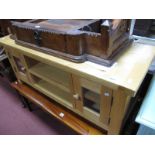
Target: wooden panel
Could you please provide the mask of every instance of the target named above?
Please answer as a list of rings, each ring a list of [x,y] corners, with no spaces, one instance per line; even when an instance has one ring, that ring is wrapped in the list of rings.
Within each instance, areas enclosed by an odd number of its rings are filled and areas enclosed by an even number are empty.
[[[114,96],[113,100],[112,109],[111,108],[110,118],[111,118],[109,126],[108,134],[120,134],[121,129],[123,121],[124,115],[125,105],[129,103],[130,98],[122,88],[117,89],[119,90],[113,92],[113,98]]]
[[[82,78],[80,78],[81,86],[88,89],[94,91],[92,92],[100,93],[101,86],[102,85],[97,83],[93,81],[92,81]]]
[[[26,74],[28,81],[29,81],[33,83],[34,82],[29,72],[28,67],[28,66],[23,55],[21,53],[20,58],[20,59],[25,68],[26,72]]]
[[[112,94],[113,96],[112,92],[113,94],[112,90],[106,87],[102,86],[101,91],[100,95],[101,93],[100,111],[100,121],[106,124],[110,123],[109,122],[110,117],[110,113],[112,102]]]
[[[28,78],[27,78],[26,74],[21,73],[23,72],[18,72],[18,78],[19,80],[23,80],[28,82]]]
[[[73,114],[67,111],[63,108],[61,107],[53,101],[55,103],[53,103],[47,99],[39,93],[37,92],[33,89],[26,85],[17,83],[11,83],[12,87],[19,91],[22,94],[31,101],[42,108],[44,110],[57,119],[74,130],[75,131],[80,134],[89,135],[98,135],[105,134],[105,132],[97,129],[91,125],[83,121]]]
[[[14,49],[10,48],[8,48],[9,53],[13,56],[19,58],[20,58],[20,52],[18,51],[19,52],[16,51],[15,53]]]
[[[81,88],[80,78],[78,76],[72,75],[73,85],[73,99],[74,97],[75,108],[81,112],[83,111],[83,94]]]
[[[12,55],[13,54],[7,51],[6,53],[10,62],[12,66],[12,68],[15,74],[17,79],[20,80],[18,79],[24,78],[24,80],[27,80],[25,74],[19,72],[19,71],[16,64],[14,59]]]
[[[93,111],[90,109],[86,107],[84,107],[82,115],[83,117],[95,124],[101,128],[107,131],[108,131],[108,125],[103,123],[103,122],[100,121],[100,115],[94,111]]]
[[[18,78],[17,68],[13,60],[12,59],[11,55],[7,50],[6,48],[5,52],[8,58],[14,72],[17,78]]]

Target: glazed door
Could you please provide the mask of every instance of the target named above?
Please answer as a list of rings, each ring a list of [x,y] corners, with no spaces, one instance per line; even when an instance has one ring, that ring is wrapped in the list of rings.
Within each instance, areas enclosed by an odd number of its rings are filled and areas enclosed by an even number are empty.
[[[27,66],[23,55],[21,54],[19,54],[21,53],[13,50],[14,49],[9,50],[11,49],[7,49],[6,52],[7,55],[14,71],[16,75],[17,79],[26,81],[30,80],[30,78],[29,74],[27,70]]]
[[[75,105],[75,109],[77,110],[84,115],[95,121],[100,122],[104,124],[108,125],[110,120],[110,112],[112,104],[113,92],[112,90],[98,83],[96,83],[92,81],[90,81],[84,78],[81,78],[77,76],[73,76],[74,94],[73,96]]]

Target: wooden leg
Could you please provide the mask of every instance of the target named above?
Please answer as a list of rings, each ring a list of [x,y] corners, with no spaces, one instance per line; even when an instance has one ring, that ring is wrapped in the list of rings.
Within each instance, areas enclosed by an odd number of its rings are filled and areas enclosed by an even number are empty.
[[[27,105],[27,106],[30,112],[34,111],[33,110],[31,106],[31,105],[30,101],[24,97],[24,99],[26,99],[27,103],[26,101]]]
[[[26,103],[24,99],[23,101],[23,98],[19,92],[17,91],[16,91],[19,97],[19,98],[21,101],[23,105],[23,108],[26,108]]]
[[[110,122],[109,127],[108,134],[114,135],[115,134],[120,134],[121,129],[123,121],[124,115],[125,115],[126,107],[130,100],[130,96],[127,94],[126,93],[124,90],[119,88],[119,89],[115,91],[114,90],[113,103],[110,115]]]
[[[17,91],[18,95],[20,99],[23,104],[24,109],[25,108],[28,108],[30,112],[31,110],[32,112],[32,109],[28,100]]]

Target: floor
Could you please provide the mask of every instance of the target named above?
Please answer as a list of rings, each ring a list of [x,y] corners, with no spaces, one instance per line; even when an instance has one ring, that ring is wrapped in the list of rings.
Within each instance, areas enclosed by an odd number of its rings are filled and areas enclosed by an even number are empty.
[[[20,100],[15,91],[9,85],[7,81],[0,77],[0,135],[69,135],[76,134],[76,133],[66,126],[54,118],[50,116],[46,113],[37,107],[36,108],[33,104],[33,112],[30,112],[27,108],[23,108],[23,107]]]

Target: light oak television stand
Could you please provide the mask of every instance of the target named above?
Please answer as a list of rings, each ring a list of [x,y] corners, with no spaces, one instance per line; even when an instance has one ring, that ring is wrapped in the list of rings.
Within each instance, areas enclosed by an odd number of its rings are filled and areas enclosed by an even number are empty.
[[[125,116],[128,108],[130,108],[129,103],[130,99],[135,96],[143,80],[154,57],[155,53],[155,47],[148,45],[133,43],[120,57],[115,63],[114,65],[109,68],[89,62],[80,63],[76,63],[61,59],[29,48],[18,45],[8,36],[0,39],[0,43],[5,49],[7,55],[18,80],[19,84],[20,83],[26,84],[52,99],[73,112],[87,120],[106,131],[107,131],[107,134],[120,134],[121,128],[124,122]]]

